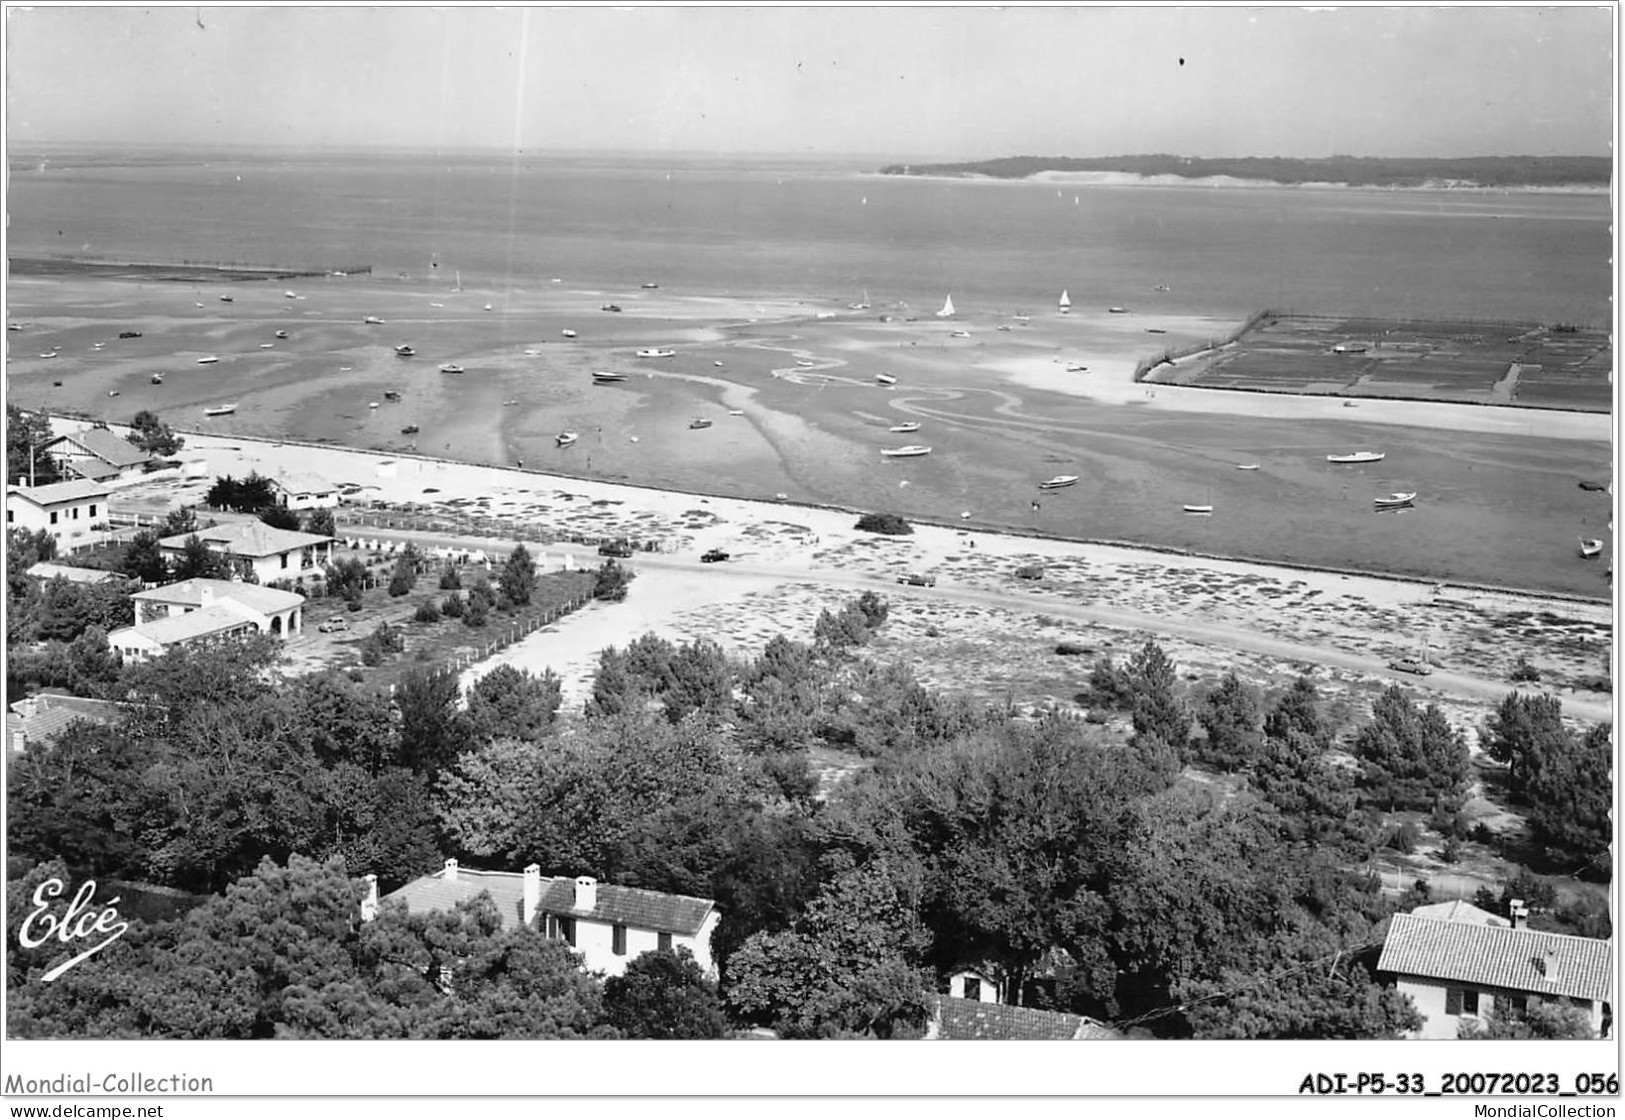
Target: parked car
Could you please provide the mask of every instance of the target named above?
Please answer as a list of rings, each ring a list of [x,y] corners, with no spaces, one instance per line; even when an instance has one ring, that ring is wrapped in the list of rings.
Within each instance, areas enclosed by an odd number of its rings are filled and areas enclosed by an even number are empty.
[[[907,573],[898,577],[897,583],[915,586],[933,587],[936,583],[935,576],[919,573]]]
[[[336,616],[321,623],[318,627],[319,632],[324,633],[344,632],[350,629],[349,621],[341,616]]]
[[[621,540],[602,543],[598,549],[598,555],[620,558],[627,558],[633,556],[633,550],[629,542]]]
[[[730,557],[729,553],[720,549],[714,548],[701,555],[701,563],[709,563],[727,561]]]
[[[1412,657],[1403,657],[1389,663],[1389,667],[1394,670],[1423,676],[1430,675],[1432,671],[1428,663],[1420,659]]]

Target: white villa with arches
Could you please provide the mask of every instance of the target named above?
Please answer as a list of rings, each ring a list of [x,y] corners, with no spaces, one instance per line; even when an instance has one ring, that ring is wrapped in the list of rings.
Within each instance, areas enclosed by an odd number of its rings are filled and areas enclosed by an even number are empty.
[[[200,640],[240,633],[260,632],[283,638],[302,632],[303,595],[255,585],[224,580],[190,579],[133,594],[137,623],[108,634],[109,645],[127,661],[139,661],[159,655],[176,646]]]

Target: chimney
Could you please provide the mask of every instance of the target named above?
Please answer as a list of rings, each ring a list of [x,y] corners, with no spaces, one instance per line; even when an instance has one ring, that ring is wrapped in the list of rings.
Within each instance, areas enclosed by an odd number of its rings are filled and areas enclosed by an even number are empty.
[[[205,582],[200,582],[199,586],[200,602],[200,608],[206,608],[214,604],[215,600],[215,592],[212,586]]]
[[[540,868],[538,864],[533,863],[524,868],[523,876],[522,924],[529,926],[537,915],[541,896],[541,883]]]
[[[455,859],[447,859],[444,864],[442,876],[443,881],[452,882],[458,881],[458,861]]]
[[[369,874],[362,877],[366,888],[366,892],[361,905],[361,918],[363,922],[370,922],[375,918],[379,907],[378,883],[376,874]]]
[[[573,909],[577,911],[590,911],[596,908],[596,891],[597,883],[595,878],[588,876],[578,876],[574,884],[574,896]]]
[[[1528,909],[1522,899],[1511,899],[1509,905],[1509,915],[1511,928],[1516,929],[1523,928],[1528,916]]]

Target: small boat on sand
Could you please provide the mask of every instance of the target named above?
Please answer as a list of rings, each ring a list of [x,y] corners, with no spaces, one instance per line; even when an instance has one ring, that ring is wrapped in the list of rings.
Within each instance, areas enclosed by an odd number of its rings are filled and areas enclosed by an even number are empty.
[[[455,363],[444,363],[438,367],[440,372],[448,374],[460,374],[465,372],[465,368]]]
[[[1385,453],[1366,451],[1361,451],[1353,453],[1327,456],[1327,462],[1335,464],[1358,464],[1378,462],[1385,458]]]
[[[1183,511],[1188,514],[1205,515],[1212,515],[1214,507],[1210,504],[1184,504]]]
[[[1065,367],[1067,372],[1087,372],[1089,367],[1080,363],[1070,363]]]
[[[968,338],[972,337],[970,331],[960,330],[951,331],[950,337],[955,338]]]
[[[162,385],[164,382],[164,374],[160,373],[151,374],[150,383],[153,385]]]
[[[363,321],[365,325],[382,325],[385,321],[381,318],[376,316],[366,316]]]
[[[675,350],[664,348],[644,348],[636,350],[636,356],[640,358],[661,358],[670,357],[675,355]]]
[[[1113,306],[1107,308],[1108,314],[1124,314],[1128,313],[1128,309],[1120,306]]]
[[[1379,498],[1373,499],[1375,508],[1379,510],[1403,508],[1412,505],[1417,495],[1416,492],[1396,492],[1385,498]]]
[[[415,355],[415,350],[411,345],[402,344],[394,348],[395,354],[400,357],[410,357]]]
[[[263,343],[259,345],[261,349],[269,349],[274,348],[274,343]]]
[[[878,384],[889,386],[897,384],[897,377],[884,373],[875,374],[875,379]]]
[[[287,339],[289,336],[287,330],[277,330],[274,335],[275,338],[280,339]]]
[[[204,365],[205,364],[214,364],[219,362],[219,357],[215,355],[207,355],[198,359],[196,364]]]
[[[921,422],[904,422],[890,427],[889,431],[895,433],[911,433],[919,430],[921,426]]]
[[[916,457],[930,454],[932,449],[928,446],[916,445],[909,445],[893,449],[882,449],[881,454],[886,457]]]
[[[796,362],[797,367],[810,368],[816,365],[816,361],[801,359],[797,359]]]
[[[229,303],[234,302],[234,297],[230,295],[225,295],[223,294],[218,297],[220,301]]]
[[[745,412],[741,409],[728,409],[728,415],[733,416],[743,416]]]
[[[649,290],[659,289],[659,284],[654,282],[645,282],[640,285],[642,289]]]
[[[1076,484],[1079,480],[1079,476],[1071,475],[1059,475],[1038,484],[1038,488],[1042,490],[1050,490],[1068,487]]]
[[[400,392],[391,390],[383,393],[384,399],[390,401],[398,401],[402,398]]]
[[[708,428],[713,425],[713,421],[705,418],[695,418],[689,423],[688,427],[693,430],[700,430]]]
[[[1259,469],[1259,464],[1255,463],[1249,464],[1238,464],[1236,467],[1237,470],[1248,471],[1255,471]]]
[[[576,442],[579,437],[577,433],[565,431],[559,434],[556,438],[557,446],[562,447],[568,446]]]
[[[594,371],[592,374],[592,379],[595,384],[606,384],[627,381],[627,374],[610,371]]]
[[[1346,341],[1335,344],[1330,351],[1335,354],[1361,354],[1366,353],[1369,347],[1365,342]]]
[[[1598,539],[1580,539],[1580,557],[1590,559],[1601,554],[1603,547],[1603,542]]]
[[[293,291],[284,291],[283,298],[291,300],[299,298]]]
[[[238,407],[237,403],[231,403],[210,407],[205,409],[203,414],[207,417],[216,417],[234,414]]]
[[[563,329],[561,332],[562,337],[569,339],[573,339],[577,337],[577,332],[572,329]]]
[[[419,433],[420,429],[418,425],[413,424],[404,426],[401,430],[401,433],[407,435],[413,435]]]

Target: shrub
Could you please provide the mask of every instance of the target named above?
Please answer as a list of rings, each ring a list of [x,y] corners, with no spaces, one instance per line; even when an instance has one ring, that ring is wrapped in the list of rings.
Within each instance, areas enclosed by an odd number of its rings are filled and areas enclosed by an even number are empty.
[[[441,611],[432,599],[428,599],[419,604],[414,614],[414,621],[421,623],[432,623],[438,621],[441,616]]]
[[[465,613],[465,606],[461,597],[455,594],[446,596],[440,607],[441,613],[448,618],[462,618]]]
[[[608,601],[621,601],[626,598],[634,573],[611,559],[605,561],[597,572],[593,593],[594,597]]]
[[[1439,854],[1442,861],[1448,864],[1454,864],[1460,861],[1462,854],[1462,842],[1456,836],[1450,836],[1446,841]]]
[[[448,565],[442,572],[439,582],[439,588],[443,590],[458,590],[462,587],[460,576],[456,567]]]
[[[359,612],[362,608],[362,600],[358,597],[346,597],[346,609],[350,612]]]
[[[1036,563],[1016,568],[1014,575],[1018,578],[1025,580],[1039,580],[1043,578],[1044,568]]]
[[[1402,854],[1410,854],[1414,852],[1419,838],[1419,831],[1414,823],[1406,822],[1392,832],[1387,839],[1385,846]]]
[[[1510,679],[1514,682],[1537,682],[1542,678],[1539,670],[1529,663],[1526,657],[1520,656],[1510,675]]]
[[[888,535],[910,535],[913,531],[912,526],[899,515],[887,513],[869,513],[861,516],[855,526],[857,530]]]
[[[1090,709],[1085,716],[1085,722],[1094,725],[1103,725],[1109,722],[1110,717],[1107,713],[1096,709]]]
[[[471,628],[482,628],[486,623],[490,608],[488,599],[476,591],[470,595],[463,617],[464,624]]]
[[[1075,641],[1060,641],[1055,648],[1055,654],[1062,656],[1081,656],[1093,653],[1093,647]]]

